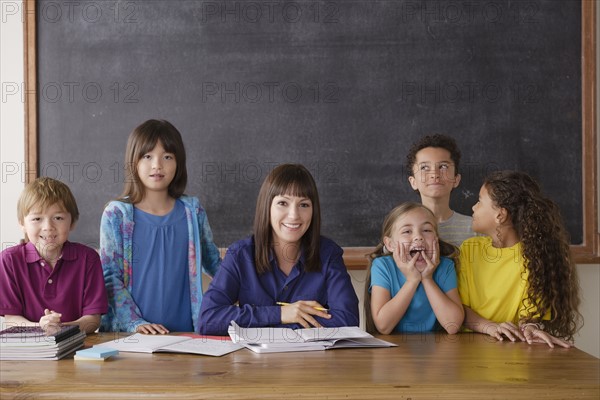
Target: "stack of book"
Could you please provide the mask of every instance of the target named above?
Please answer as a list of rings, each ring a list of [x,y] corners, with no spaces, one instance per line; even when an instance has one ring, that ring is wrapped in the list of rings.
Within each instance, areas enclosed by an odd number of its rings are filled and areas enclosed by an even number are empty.
[[[59,328],[46,331],[39,327],[33,327],[16,326],[0,331],[0,360],[58,360],[71,354],[83,346],[85,338],[85,333],[80,331],[78,326],[63,326]]]

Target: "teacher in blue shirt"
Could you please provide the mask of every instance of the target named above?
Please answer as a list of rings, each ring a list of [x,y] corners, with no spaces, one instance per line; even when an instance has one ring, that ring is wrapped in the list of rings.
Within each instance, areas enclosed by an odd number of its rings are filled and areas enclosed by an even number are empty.
[[[257,201],[253,236],[237,242],[230,246],[219,270],[203,298],[199,318],[199,330],[201,334],[225,335],[232,320],[242,327],[256,327],[283,326],[293,328],[359,326],[358,300],[342,258],[343,250],[331,240],[320,236],[320,204],[315,182],[309,171],[303,165],[285,164],[274,168],[262,184]]]

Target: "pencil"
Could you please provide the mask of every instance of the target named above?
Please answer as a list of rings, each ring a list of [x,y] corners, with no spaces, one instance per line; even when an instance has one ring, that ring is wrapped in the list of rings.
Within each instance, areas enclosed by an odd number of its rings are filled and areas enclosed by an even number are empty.
[[[315,310],[328,312],[329,310],[327,308],[321,307],[313,307]],[[290,305],[290,303],[282,302],[278,302],[275,304],[282,306]]]

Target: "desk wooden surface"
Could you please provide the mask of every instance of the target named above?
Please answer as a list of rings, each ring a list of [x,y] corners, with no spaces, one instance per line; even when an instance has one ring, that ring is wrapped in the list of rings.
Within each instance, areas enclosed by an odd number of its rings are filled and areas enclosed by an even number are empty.
[[[453,336],[439,334],[379,336],[400,346],[393,348],[363,349],[341,349],[315,352],[256,354],[245,349],[220,357],[165,353],[146,354],[123,353],[104,362],[75,362],[72,358],[58,361],[31,362],[1,361],[0,398],[98,398],[107,399],[141,397],[233,399],[246,398],[274,399],[299,398],[421,399],[436,397],[463,399],[513,399],[517,398],[542,399],[598,399],[600,395],[600,360],[577,349],[551,349],[542,345],[500,342],[479,334],[466,333]],[[91,345],[115,338],[115,334],[104,333],[88,336],[86,344]]]

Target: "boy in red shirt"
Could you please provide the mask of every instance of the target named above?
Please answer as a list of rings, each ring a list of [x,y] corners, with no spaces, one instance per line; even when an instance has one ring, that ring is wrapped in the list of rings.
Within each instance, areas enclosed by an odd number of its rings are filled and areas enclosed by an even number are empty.
[[[106,313],[108,306],[100,259],[95,250],[84,245],[67,241],[69,234],[74,227],[79,215],[76,202],[69,188],[62,182],[46,177],[42,177],[27,185],[19,199],[17,209],[19,222],[25,234],[25,242],[4,250],[0,255],[0,315],[5,316],[5,326],[39,326],[45,329],[59,325],[78,325],[83,332],[92,333],[99,327],[101,314]]]

